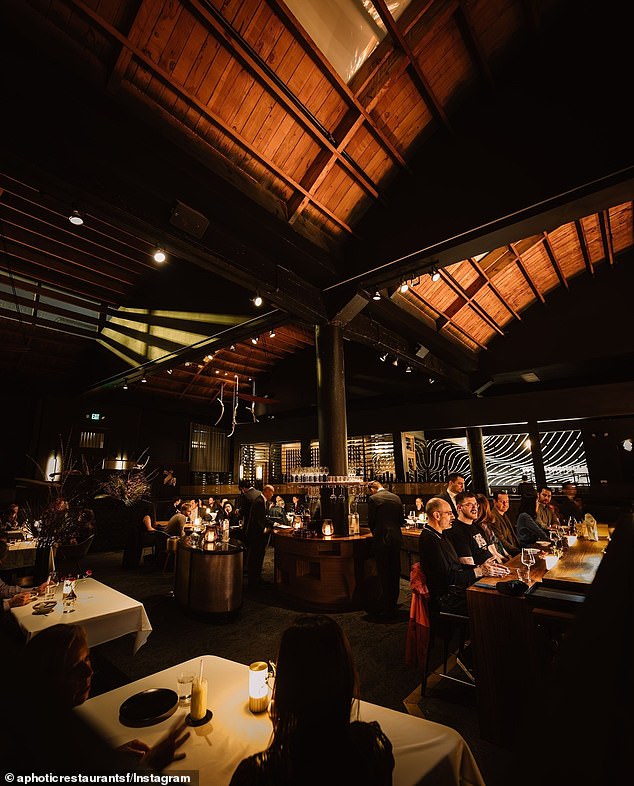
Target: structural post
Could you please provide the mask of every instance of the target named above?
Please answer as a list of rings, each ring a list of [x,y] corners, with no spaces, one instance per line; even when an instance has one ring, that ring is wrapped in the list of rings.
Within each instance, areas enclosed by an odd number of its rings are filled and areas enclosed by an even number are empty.
[[[531,443],[531,453],[534,471],[535,482],[538,492],[541,487],[546,485],[546,475],[544,466],[539,433],[539,428],[537,422],[533,421],[528,423],[529,438]]]
[[[466,431],[468,451],[471,471],[472,487],[475,491],[480,492],[488,496],[489,489],[482,435],[482,431],[480,427],[467,427]]]
[[[318,432],[320,448],[320,464],[328,467],[330,475],[347,476],[348,472],[347,443],[347,421],[342,327],[340,323],[329,323],[324,325],[316,325],[315,332],[318,417]],[[324,488],[321,497],[323,515],[333,516],[336,536],[348,534],[348,500],[346,491],[345,498],[345,506],[337,505],[337,513],[331,509],[331,491]]]

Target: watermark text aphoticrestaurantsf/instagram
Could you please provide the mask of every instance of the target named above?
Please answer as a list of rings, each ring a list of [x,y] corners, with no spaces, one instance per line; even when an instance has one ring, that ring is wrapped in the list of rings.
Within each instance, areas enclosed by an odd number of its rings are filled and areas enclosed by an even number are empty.
[[[14,783],[29,786],[33,784],[158,784],[162,786],[170,786],[170,784],[187,784],[187,786],[198,786],[198,772],[191,771],[166,774],[162,773],[138,772],[110,773],[106,774],[84,773],[63,774],[49,773],[37,773],[21,774],[5,773],[4,778],[5,783]]]

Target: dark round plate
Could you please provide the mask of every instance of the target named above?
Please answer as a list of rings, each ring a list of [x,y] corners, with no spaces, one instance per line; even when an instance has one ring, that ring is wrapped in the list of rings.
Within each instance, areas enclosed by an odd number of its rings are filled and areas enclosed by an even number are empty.
[[[125,700],[119,708],[119,720],[123,725],[136,727],[156,724],[170,717],[175,711],[178,705],[178,697],[176,691],[165,688],[153,688],[138,693]]]

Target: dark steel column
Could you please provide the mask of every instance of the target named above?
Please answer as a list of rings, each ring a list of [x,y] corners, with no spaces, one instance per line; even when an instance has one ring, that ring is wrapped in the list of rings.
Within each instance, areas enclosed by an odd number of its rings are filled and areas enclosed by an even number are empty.
[[[546,475],[544,466],[539,433],[539,428],[537,422],[532,421],[528,423],[529,438],[531,443],[531,453],[534,470],[535,482],[538,492],[541,487],[546,485]]]
[[[483,493],[488,496],[489,489],[482,435],[482,431],[480,427],[467,427],[466,430],[468,451],[471,471],[471,486],[474,491]]]
[[[347,476],[348,470],[347,447],[347,423],[342,326],[336,322],[323,325],[316,325],[315,330],[318,416],[318,432],[320,448],[320,464],[328,467],[330,475]],[[343,506],[338,504],[336,512],[330,499],[331,490],[324,488],[321,497],[323,515],[334,519],[335,534],[340,535],[348,534],[348,523],[347,518],[348,506],[347,493],[345,501],[345,516],[342,510]]]

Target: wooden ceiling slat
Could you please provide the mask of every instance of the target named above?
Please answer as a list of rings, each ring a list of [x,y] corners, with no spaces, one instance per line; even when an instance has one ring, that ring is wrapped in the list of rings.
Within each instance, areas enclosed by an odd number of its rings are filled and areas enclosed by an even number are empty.
[[[529,286],[535,297],[543,303],[545,302],[544,297],[529,274],[522,260],[521,255],[517,250],[515,244],[511,243],[509,247],[511,251],[515,256],[515,260],[518,268]]]
[[[447,130],[451,130],[445,110],[436,97],[420,64],[416,58],[409,44],[389,10],[385,0],[373,0],[374,5],[395,45],[401,48],[408,59],[413,80],[423,99],[428,105],[435,117]]]
[[[473,62],[465,41],[457,24],[455,15],[445,19],[443,24],[436,24],[426,46],[418,47],[415,56],[419,67],[426,77],[439,105],[444,106],[456,91],[464,90],[474,80],[473,71]]]
[[[473,298],[480,286],[476,284],[473,293],[466,291],[463,287],[447,269],[440,269],[441,277],[449,286],[457,297],[450,306],[446,309],[445,314],[451,319],[459,323],[459,313],[465,306],[469,306],[469,310],[474,312],[480,320],[485,322],[496,332],[501,335],[504,335],[504,331],[500,327],[479,305]]]
[[[581,220],[575,219],[574,223],[581,252],[586,269],[593,277],[595,273],[594,267],[590,257],[584,231]]]
[[[609,209],[610,223],[614,253],[617,254],[632,246],[632,234],[634,226],[632,219],[632,202]]]
[[[235,30],[230,34],[218,21],[213,14],[197,0],[187,0],[190,6],[209,24],[221,41],[240,57],[252,72],[265,86],[275,100],[296,118],[297,122],[320,144],[327,147],[338,156],[342,167],[346,168],[355,181],[374,198],[378,198],[379,194],[375,186],[341,155],[327,137],[313,124],[309,122],[307,118],[276,84],[244,45]]]
[[[543,235],[544,243],[544,248],[561,284],[567,289],[569,288],[568,281],[556,256],[551,242],[548,233],[544,231]]]

